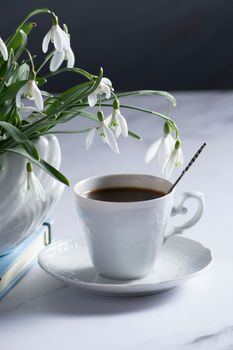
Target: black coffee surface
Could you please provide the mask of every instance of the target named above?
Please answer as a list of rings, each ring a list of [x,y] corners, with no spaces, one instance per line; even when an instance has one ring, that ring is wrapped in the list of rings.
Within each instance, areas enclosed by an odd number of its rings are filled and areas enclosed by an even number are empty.
[[[88,198],[97,200],[101,201],[114,202],[133,202],[150,200],[164,196],[166,194],[163,192],[152,189],[149,189],[133,187],[113,187],[115,188],[110,188],[100,189],[84,193],[84,196]]]

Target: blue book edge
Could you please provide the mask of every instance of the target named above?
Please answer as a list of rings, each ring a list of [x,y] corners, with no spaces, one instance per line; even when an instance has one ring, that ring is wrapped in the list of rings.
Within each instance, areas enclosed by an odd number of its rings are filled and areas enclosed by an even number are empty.
[[[32,234],[16,248],[10,253],[6,255],[0,257],[0,282],[2,276],[17,262],[25,251],[29,248],[36,238],[40,236],[40,234],[45,234],[45,227],[47,227],[47,242],[45,242],[45,246],[46,245],[51,243],[51,226],[53,222],[51,219],[45,222]],[[10,282],[0,293],[0,299],[2,299],[5,294],[15,285],[19,282],[26,273],[31,269],[35,262],[35,257],[31,262],[26,265]]]
[[[25,249],[33,242],[35,238],[44,232],[44,226],[48,226],[49,240],[48,244],[49,243],[51,242],[51,226],[52,222],[51,221],[47,221],[41,225],[38,229],[25,240],[20,244],[10,253],[6,255],[0,256],[0,278],[15,262],[18,256],[20,256]]]
[[[4,296],[11,290],[12,286],[13,287],[18,283],[31,268],[33,266],[34,262],[33,262],[28,265],[13,279],[10,284],[8,284],[6,288],[4,288],[0,294],[0,301],[3,297]]]

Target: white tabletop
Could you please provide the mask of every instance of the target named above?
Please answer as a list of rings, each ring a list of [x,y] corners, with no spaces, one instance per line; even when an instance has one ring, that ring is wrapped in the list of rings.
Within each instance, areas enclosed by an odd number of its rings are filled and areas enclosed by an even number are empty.
[[[95,296],[82,293],[73,287],[69,287],[50,276],[36,266],[10,291],[0,303],[0,350],[47,349],[52,350],[69,349],[96,350],[147,349],[233,349],[233,276],[232,272],[233,258],[232,204],[233,182],[233,163],[232,159],[233,141],[233,96],[231,92],[205,92],[201,93],[176,93],[178,105],[172,112],[180,128],[186,162],[190,158],[201,144],[206,141],[207,147],[196,163],[182,181],[177,189],[177,197],[182,190],[198,190],[205,193],[206,210],[203,218],[195,227],[187,231],[186,236],[197,240],[213,250],[214,262],[209,269],[180,287],[163,294],[138,298],[112,298]],[[62,170],[69,178],[73,184],[80,179],[99,174],[134,172],[162,175],[154,161],[148,165],[144,165],[144,156],[148,145],[162,133],[162,124],[157,118],[131,111],[125,111],[131,129],[141,134],[143,138],[142,142],[129,139],[119,139],[120,155],[115,154],[97,138],[89,151],[85,152],[84,135],[60,136],[62,151]],[[69,239],[82,234],[74,205],[72,187],[67,189],[54,212],[53,239]],[[161,98],[144,97],[127,99],[128,102],[165,112],[166,105]],[[69,126],[77,129],[92,124],[79,116]],[[177,170],[173,175],[173,181],[179,173]]]

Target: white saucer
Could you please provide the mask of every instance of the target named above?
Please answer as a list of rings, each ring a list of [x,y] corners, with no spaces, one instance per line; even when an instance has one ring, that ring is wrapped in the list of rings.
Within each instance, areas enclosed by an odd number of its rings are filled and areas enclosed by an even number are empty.
[[[100,275],[93,266],[90,260],[85,243],[76,240],[58,241],[46,247],[39,255],[39,263],[42,268],[50,274],[63,281],[78,288],[91,293],[112,296],[137,296],[154,294],[166,291],[176,286],[193,277],[208,267],[212,260],[211,251],[199,243],[190,239],[178,236],[173,236],[163,247],[159,257],[151,274],[142,279],[122,281],[106,278]]]

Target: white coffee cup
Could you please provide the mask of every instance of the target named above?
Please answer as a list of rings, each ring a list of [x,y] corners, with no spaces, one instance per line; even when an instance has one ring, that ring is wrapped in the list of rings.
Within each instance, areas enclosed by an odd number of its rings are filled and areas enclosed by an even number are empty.
[[[118,175],[111,175],[92,177],[79,182],[74,187],[77,210],[82,222],[88,246],[89,253],[93,264],[99,273],[107,277],[118,279],[136,279],[147,275],[152,269],[159,252],[162,246],[168,238],[176,234],[180,234],[186,229],[196,224],[202,216],[204,209],[204,203],[203,194],[195,191],[183,193],[177,204],[173,205],[174,191],[164,196],[150,200],[133,202],[110,202],[97,200],[86,197],[85,193],[99,189],[118,187],[134,187],[149,189],[153,189],[167,193],[172,184],[168,181],[164,179],[150,175],[132,174],[120,174]],[[172,227],[169,232],[165,232],[169,217],[178,214],[184,214],[188,211],[184,206],[184,202],[191,197],[197,200],[198,206],[193,217],[181,225]]]

